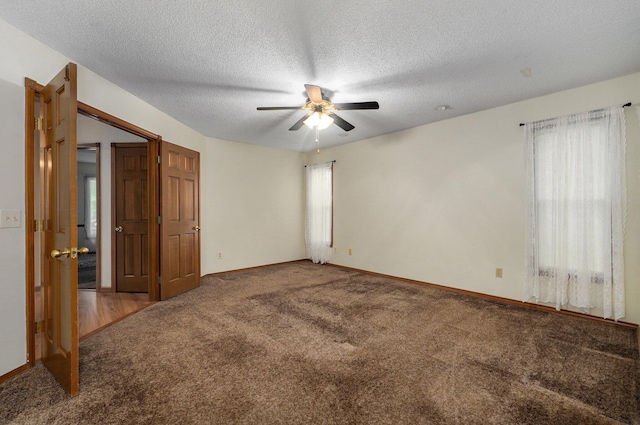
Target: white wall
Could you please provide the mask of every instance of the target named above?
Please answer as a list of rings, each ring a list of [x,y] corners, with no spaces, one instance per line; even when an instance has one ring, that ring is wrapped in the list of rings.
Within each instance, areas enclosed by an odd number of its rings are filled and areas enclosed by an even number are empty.
[[[334,176],[334,239],[337,250],[331,261],[336,264],[513,299],[521,300],[524,274],[525,230],[525,189],[524,138],[520,123],[631,102],[635,105],[626,109],[627,139],[627,173],[628,205],[625,243],[626,321],[640,324],[640,131],[640,73],[621,78],[554,94],[350,144],[323,150],[320,155],[307,154],[308,164],[335,159]],[[503,278],[495,278],[495,270],[503,267]]]
[[[206,146],[206,166],[201,167],[201,181],[207,190],[201,192],[202,209],[207,212],[202,214],[203,255],[202,268],[203,274],[295,260],[305,258],[303,212],[304,189],[302,184],[305,154],[214,139],[208,139]],[[220,252],[223,258],[217,258]]]
[[[0,359],[0,375],[18,367],[26,363],[26,319],[25,262],[24,194],[25,192],[24,179],[18,176],[24,176],[24,124],[24,108],[15,108],[24,103],[24,87],[0,80],[0,144],[2,151],[0,158],[0,209],[8,209],[21,210],[21,224],[19,228],[0,228],[0,348],[2,355]]]

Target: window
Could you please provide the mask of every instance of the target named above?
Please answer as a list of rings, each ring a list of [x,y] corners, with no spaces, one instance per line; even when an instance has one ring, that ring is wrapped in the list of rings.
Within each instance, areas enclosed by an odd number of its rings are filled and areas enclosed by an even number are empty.
[[[306,166],[306,204],[305,227],[305,236],[307,255],[314,263],[326,263],[330,258],[333,241],[333,179],[332,175],[333,167],[333,162]]]
[[[96,176],[87,176],[85,179],[85,231],[88,239],[95,242],[97,233],[97,201]]]
[[[586,309],[596,308],[603,316],[618,319],[624,316],[623,232],[625,203],[624,134],[624,115],[622,106],[533,123],[525,126],[527,137],[528,223],[528,253],[526,261],[525,301],[534,300],[552,303],[559,309],[568,305]]]

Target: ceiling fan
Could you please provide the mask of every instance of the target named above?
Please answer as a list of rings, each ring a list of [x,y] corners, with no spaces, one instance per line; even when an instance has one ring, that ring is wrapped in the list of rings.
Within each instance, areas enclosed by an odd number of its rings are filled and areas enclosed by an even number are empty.
[[[280,107],[258,107],[257,110],[305,110],[309,112],[295,123],[289,130],[294,131],[300,129],[304,123],[311,128],[315,128],[319,130],[325,129],[333,123],[347,132],[355,128],[354,126],[339,116],[335,114],[335,110],[352,110],[379,109],[379,103],[374,101],[368,102],[342,103],[333,103],[327,98],[323,97],[321,89],[318,85],[305,84],[305,88],[308,96],[308,100],[304,106]]]

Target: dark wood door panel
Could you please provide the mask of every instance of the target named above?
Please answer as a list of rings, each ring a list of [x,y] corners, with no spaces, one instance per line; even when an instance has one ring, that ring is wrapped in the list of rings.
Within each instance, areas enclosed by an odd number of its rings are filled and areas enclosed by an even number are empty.
[[[115,263],[116,277],[116,290],[120,292],[147,292],[149,283],[148,250],[148,204],[147,145],[138,146],[115,146],[115,198],[115,219],[116,259]]]
[[[199,226],[199,153],[164,141],[161,145],[161,154],[162,160],[160,170],[161,192],[161,210],[162,220],[160,234],[161,259],[160,270],[162,278],[161,291],[161,299],[166,299],[199,286],[200,282],[200,249]]]

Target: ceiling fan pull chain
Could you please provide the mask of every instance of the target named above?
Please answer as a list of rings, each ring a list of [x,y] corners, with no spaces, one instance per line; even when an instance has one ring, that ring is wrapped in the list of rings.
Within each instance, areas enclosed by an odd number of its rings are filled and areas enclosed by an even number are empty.
[[[315,128],[316,138],[315,136],[315,141],[317,145],[317,154],[321,153],[320,152],[319,145],[319,128],[317,125]]]

